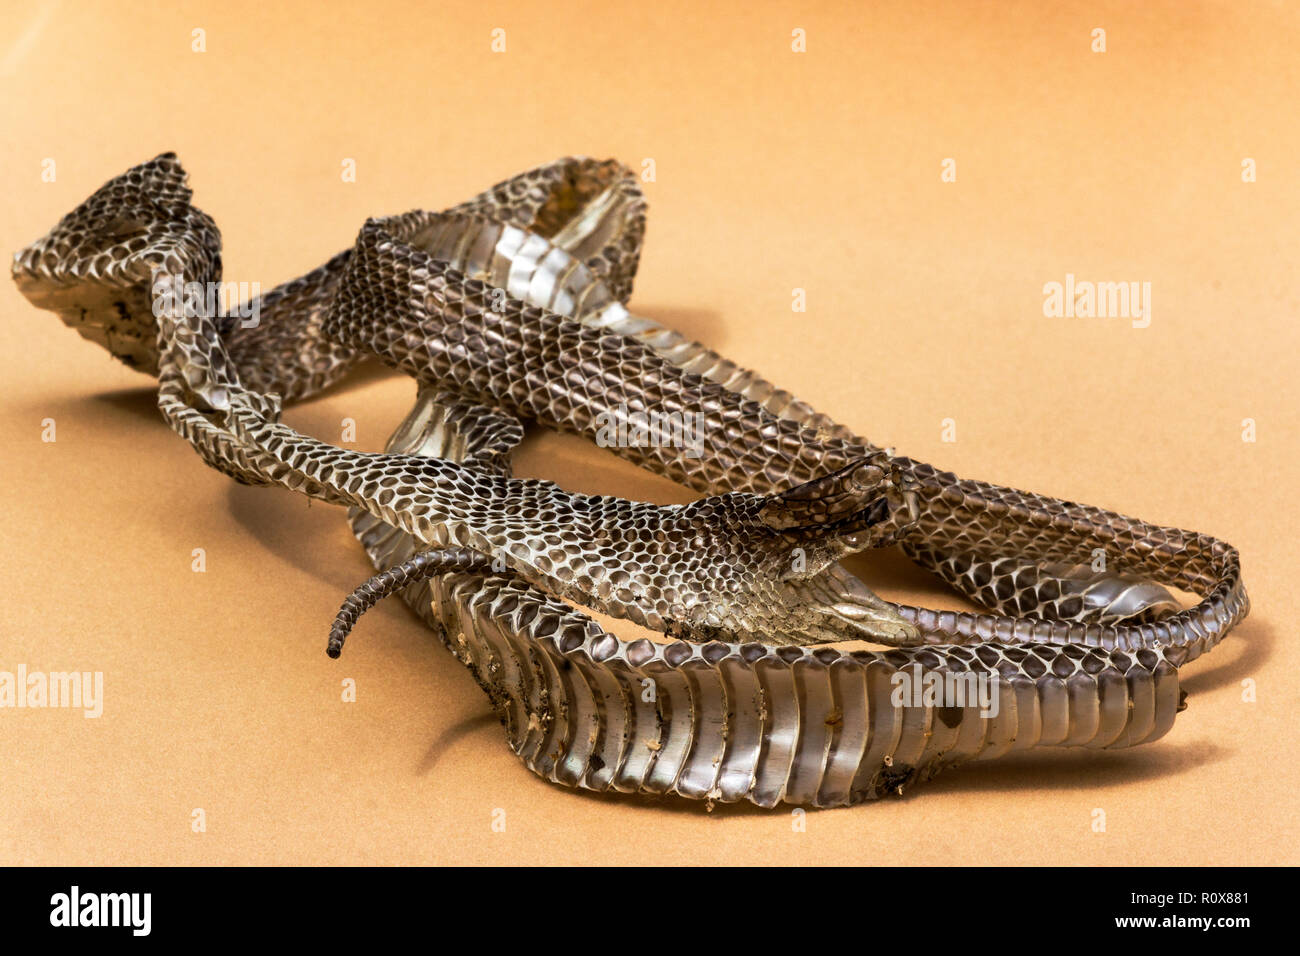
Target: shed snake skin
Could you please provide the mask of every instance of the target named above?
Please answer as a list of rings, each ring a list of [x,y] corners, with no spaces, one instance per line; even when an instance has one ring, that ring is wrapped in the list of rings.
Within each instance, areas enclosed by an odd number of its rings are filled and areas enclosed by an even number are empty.
[[[246,484],[278,485],[347,508],[353,530],[379,571],[340,609],[327,649],[336,657],[359,614],[381,597],[398,590],[488,693],[512,749],[535,774],[568,787],[760,804],[845,805],[903,790],[949,766],[1039,746],[1128,747],[1161,737],[1183,705],[1176,669],[1215,646],[1249,610],[1235,549],[1211,537],[954,475],[880,448],[702,345],[627,309],[644,234],[645,203],[634,174],[616,162],[567,158],[520,174],[449,210],[367,220],[353,248],[257,299],[255,324],[210,308],[186,289],[221,281],[220,235],[213,220],[192,205],[183,168],[166,153],[111,180],[13,260],[13,277],[24,295],[133,368],[157,376],[161,415],[212,466]],[[551,482],[512,478],[509,459],[527,421],[600,439],[602,424],[635,412],[700,417],[699,446],[627,440],[609,450],[706,495],[686,506],[663,506],[567,492]],[[361,454],[321,442],[280,423],[281,404],[318,394],[370,355],[418,380],[418,401],[381,454]],[[838,563],[850,552],[895,545],[984,610],[960,613],[900,605],[879,598]],[[942,696],[900,702],[895,691],[904,672],[953,689],[985,681],[999,706]],[[604,630],[583,608],[639,623],[663,636],[628,640]],[[1167,587],[1201,596],[1184,610]]]

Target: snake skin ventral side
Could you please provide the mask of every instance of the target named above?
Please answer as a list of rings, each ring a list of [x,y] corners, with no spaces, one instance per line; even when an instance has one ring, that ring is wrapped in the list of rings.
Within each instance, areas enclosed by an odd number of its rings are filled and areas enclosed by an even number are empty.
[[[362,612],[389,593],[400,593],[482,685],[524,765],[554,783],[602,791],[676,795],[713,802],[834,806],[899,792],[948,766],[1038,746],[1126,747],[1160,738],[1183,705],[1177,668],[1214,647],[1249,610],[1236,550],[1222,541],[1092,507],[962,478],[882,449],[712,350],[628,309],[645,229],[645,203],[635,177],[619,163],[570,157],[521,174],[446,212],[418,211],[366,221],[354,245],[314,271],[224,315],[185,290],[221,281],[220,232],[193,204],[177,157],[166,153],[111,180],[14,259],[13,275],[23,294],[132,367],[156,376],[162,417],[212,466],[244,483],[277,485],[348,508],[353,530],[380,572],[346,600],[327,644],[335,657]],[[603,440],[608,423],[648,414],[699,424],[692,441],[615,441],[611,451],[705,495],[672,508],[568,492],[551,482],[513,478],[509,463],[526,421]],[[280,423],[280,408],[337,382],[363,356],[374,356],[419,381],[417,403],[380,455],[337,449]],[[885,601],[839,564],[847,554],[895,545],[983,609],[976,612],[937,611]],[[629,640],[604,630],[582,608],[641,624],[660,636]],[[1197,605],[1183,609],[1170,587],[1199,594]],[[1098,548],[1108,556],[1106,571],[1092,569]]]

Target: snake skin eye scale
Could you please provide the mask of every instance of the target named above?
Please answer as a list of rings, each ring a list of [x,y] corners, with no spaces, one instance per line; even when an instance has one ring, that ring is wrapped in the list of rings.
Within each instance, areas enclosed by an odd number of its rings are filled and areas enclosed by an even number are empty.
[[[646,205],[635,176],[618,162],[569,157],[518,175],[451,209],[368,219],[352,247],[306,275],[225,312],[183,290],[221,283],[221,237],[213,220],[195,207],[178,158],[165,153],[112,179],[13,260],[13,277],[24,295],[130,366],[157,378],[161,415],[207,464],[244,483],[280,486],[346,508],[353,531],[379,571],[345,601],[328,636],[327,653],[338,657],[361,613],[397,592],[471,672],[503,722],[508,744],[531,771],[562,786],[620,793],[671,794],[702,801],[839,806],[903,791],[945,768],[1039,746],[1124,748],[1161,738],[1184,705],[1177,668],[1213,648],[1250,609],[1235,548],[1209,536],[951,474],[876,446],[762,378],[628,307],[644,234]],[[281,405],[319,393],[369,355],[417,380],[418,400],[380,455],[327,445],[280,423]],[[704,497],[671,507],[569,492],[551,482],[514,478],[509,464],[526,422],[580,434]],[[839,562],[864,548],[896,547],[981,608],[972,612],[941,611],[884,601]],[[691,425],[689,441],[601,440],[633,412]],[[605,630],[584,609],[633,622],[659,634],[631,640]],[[1199,603],[1183,609],[1169,588],[1197,593]],[[1109,557],[1104,572],[1090,564],[1097,548]]]

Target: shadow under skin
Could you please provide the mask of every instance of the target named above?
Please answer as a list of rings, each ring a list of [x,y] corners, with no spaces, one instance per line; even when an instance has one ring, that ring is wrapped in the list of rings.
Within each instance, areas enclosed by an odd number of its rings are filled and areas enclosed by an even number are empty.
[[[713,350],[720,350],[727,340],[727,326],[722,319],[722,313],[717,310],[675,306],[664,306],[638,303],[634,298],[629,310],[634,314],[651,319]]]
[[[769,817],[774,814],[787,813],[795,807],[783,803],[773,808],[763,808],[747,801],[735,803],[715,803],[712,810],[708,809],[706,801],[691,799],[674,794],[658,795],[635,793],[599,792],[585,789],[562,787],[558,784],[554,784],[531,772],[520,762],[520,771],[534,778],[539,785],[564,790],[578,800],[607,804],[617,804],[631,811],[662,813],[664,812],[693,817]]]
[[[1172,743],[1165,739],[1123,750],[1098,750],[1063,748],[1045,748],[986,761],[973,761],[942,772],[933,780],[915,785],[920,794],[954,791],[1013,792],[1028,790],[1088,790],[1096,787],[1161,778],[1220,761],[1233,752],[1210,742]]]
[[[57,418],[66,413],[98,406],[106,406],[127,417],[155,424],[165,430],[167,427],[157,407],[156,387],[146,384],[140,387],[115,390],[91,395],[63,395],[44,397],[25,406],[16,406],[27,412],[38,413],[42,416],[52,415]]]
[[[124,389],[98,394],[93,397],[94,401],[108,405],[121,412],[138,419],[153,421],[163,428],[167,427],[158,408],[156,388],[146,386],[140,388]]]
[[[357,585],[374,573],[366,556],[351,534],[346,510],[341,507],[308,499],[286,489],[241,485],[232,481],[227,494],[230,515],[267,553],[338,591],[340,602]],[[355,552],[355,573],[340,571],[333,555],[341,548],[347,548],[350,541]],[[326,523],[315,519],[318,509],[336,520]]]
[[[157,406],[157,384],[151,379],[142,379],[142,386],[103,392],[90,396],[87,400],[107,404],[133,416],[157,421],[164,424]],[[288,406],[308,405],[318,400],[332,398],[375,383],[404,376],[374,359],[367,358],[362,360],[340,380],[306,399]]]
[[[496,715],[489,710],[483,713],[468,717],[458,723],[444,729],[431,743],[423,759],[416,770],[421,777],[431,774],[438,762],[450,751],[453,746],[487,728],[498,728],[501,745],[506,745],[505,734]],[[529,772],[520,762],[520,770],[525,773]]]
[[[261,570],[267,566],[269,555],[327,585],[336,597],[319,607],[316,626],[306,638],[319,642],[319,654],[323,657],[331,623],[346,597],[375,572],[364,551],[351,533],[345,509],[316,501],[311,505],[312,513],[322,508],[330,520],[322,522],[314,518],[300,496],[285,489],[232,485],[229,494],[231,516],[267,554],[258,558]],[[431,657],[441,666],[444,657],[451,670],[465,670],[443,646],[436,634],[396,594],[376,604],[361,617],[349,638],[344,654],[363,652],[361,645],[374,644],[374,652],[389,656],[396,667],[428,668]],[[340,552],[354,555],[345,566],[336,557]],[[473,680],[467,671],[464,679]]]
[[[1276,636],[1269,622],[1248,618],[1231,632],[1225,640],[1208,654],[1186,666],[1180,673],[1181,686],[1190,696],[1237,684],[1244,678],[1257,675],[1262,665],[1271,655]],[[1231,657],[1231,648],[1237,648],[1239,652]]]
[[[967,792],[1013,793],[1036,790],[1076,790],[1081,793],[1103,786],[1163,778],[1224,759],[1231,752],[1209,742],[1169,746],[1162,741],[1125,751],[1100,751],[1080,749],[1052,748],[984,761],[976,760],[943,770],[935,778],[904,787],[904,795],[888,795],[846,807],[803,807],[807,812],[852,811],[868,813],[875,804],[893,801],[925,799],[926,795]],[[626,805],[629,809],[723,818],[787,814],[796,807],[784,803],[765,809],[747,801],[735,803],[715,803],[710,811],[705,802],[674,795],[629,794],[565,788],[575,799]],[[465,729],[458,737],[491,719],[491,715],[453,727]],[[529,771],[521,762],[520,771],[534,777],[540,786],[559,787]]]

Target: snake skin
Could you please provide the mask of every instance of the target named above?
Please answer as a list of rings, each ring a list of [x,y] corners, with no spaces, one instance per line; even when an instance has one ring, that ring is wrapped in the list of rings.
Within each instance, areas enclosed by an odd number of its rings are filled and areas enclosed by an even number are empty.
[[[645,203],[633,175],[616,162],[565,159],[522,174],[453,209],[368,220],[352,249],[260,298],[255,325],[185,300],[185,283],[220,281],[220,233],[193,205],[177,158],[167,153],[114,178],[14,260],[13,276],[25,295],[131,366],[159,377],[159,410],[207,463],[245,483],[279,485],[348,508],[354,531],[381,572],[345,602],[329,638],[333,656],[365,608],[398,590],[483,686],[503,721],[510,746],[536,774],[567,786],[704,799],[836,806],[895,792],[948,766],[1035,746],[1127,747],[1163,736],[1183,704],[1176,668],[1213,647],[1249,610],[1235,549],[1209,537],[957,476],[877,447],[754,374],[627,308],[644,233]],[[509,457],[527,421],[600,439],[602,422],[632,411],[701,416],[698,446],[628,443],[610,450],[708,495],[688,505],[668,507],[565,492],[553,483],[512,478]],[[381,455],[360,454],[324,444],[279,423],[281,402],[306,398],[339,379],[361,356],[374,355],[420,382],[418,401]],[[884,602],[838,563],[847,553],[893,544],[986,610],[938,611]],[[895,692],[902,673],[993,689],[997,712],[970,698],[898,702]],[[663,638],[627,641],[600,628],[583,607],[662,631]],[[1202,594],[1197,606],[1182,610],[1167,586]],[[886,645],[886,651],[832,645],[856,640]]]

